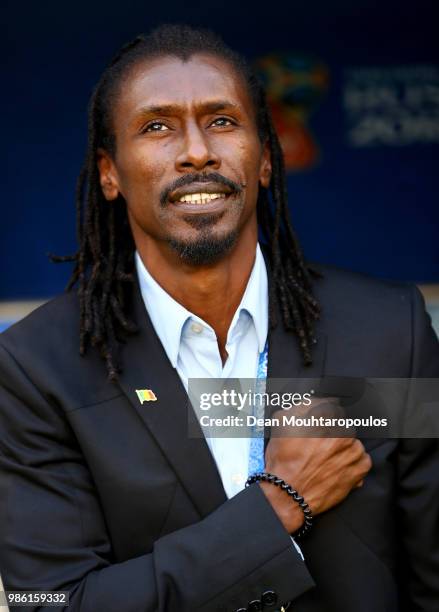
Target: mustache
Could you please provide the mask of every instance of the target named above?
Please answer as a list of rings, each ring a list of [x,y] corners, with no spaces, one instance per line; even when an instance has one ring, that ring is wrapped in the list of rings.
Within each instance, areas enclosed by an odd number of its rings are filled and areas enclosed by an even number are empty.
[[[190,185],[194,183],[215,183],[225,185],[235,193],[240,193],[247,184],[239,184],[230,179],[227,178],[220,174],[215,172],[203,173],[195,174],[197,173],[185,174],[177,179],[161,191],[160,196],[160,205],[165,207],[169,200],[169,195],[176,189]]]

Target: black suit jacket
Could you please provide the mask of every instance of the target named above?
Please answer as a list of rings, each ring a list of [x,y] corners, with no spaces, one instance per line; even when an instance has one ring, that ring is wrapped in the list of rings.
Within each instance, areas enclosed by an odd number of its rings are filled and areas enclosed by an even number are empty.
[[[239,609],[257,610],[263,592],[275,591],[279,604],[291,600],[293,612],[393,612],[397,610],[438,612],[439,608],[439,459],[437,440],[366,440],[374,465],[362,488],[354,491],[339,505],[319,517],[311,533],[301,543],[306,562],[301,561],[289,537],[257,484],[227,501],[218,471],[204,439],[187,437],[187,398],[177,372],[173,370],[153,329],[137,289],[134,298],[134,314],[141,329],[122,348],[123,373],[117,385],[108,381],[104,364],[93,349],[82,359],[78,353],[78,307],[76,294],[61,295],[3,334],[0,341],[0,569],[6,589],[70,590],[70,612],[233,611]],[[303,368],[295,339],[279,325],[269,336],[269,376],[439,377],[439,347],[418,291],[413,286],[384,284],[361,276],[324,268],[325,278],[316,282],[316,293],[323,306],[312,368]],[[135,389],[153,389],[158,401],[139,404]]]

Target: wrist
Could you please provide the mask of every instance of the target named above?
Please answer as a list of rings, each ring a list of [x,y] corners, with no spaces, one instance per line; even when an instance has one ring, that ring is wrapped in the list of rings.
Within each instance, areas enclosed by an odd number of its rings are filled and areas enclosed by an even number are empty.
[[[294,533],[302,527],[304,522],[304,515],[299,506],[293,505],[283,491],[276,487],[274,487],[269,483],[262,481],[258,483],[281,522],[288,533]]]
[[[285,494],[293,504],[298,504],[289,507],[294,508],[298,506],[302,512],[304,517],[302,528],[295,530],[293,534],[295,538],[302,538],[312,528],[313,522],[313,516],[308,504],[293,486],[278,476],[268,472],[255,472],[249,476],[245,484],[246,487],[262,481],[272,485]],[[279,507],[279,516],[285,527],[291,533],[291,526],[296,524],[295,518],[293,512],[285,514],[284,505]],[[273,498],[276,509],[277,503],[276,498]]]

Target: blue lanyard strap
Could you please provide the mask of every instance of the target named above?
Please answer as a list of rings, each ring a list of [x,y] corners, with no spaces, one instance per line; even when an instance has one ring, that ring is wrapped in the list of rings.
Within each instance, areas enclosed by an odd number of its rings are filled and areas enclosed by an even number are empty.
[[[263,472],[265,467],[264,454],[264,427],[255,425],[253,429],[250,443],[248,473],[249,476],[258,472]],[[266,384],[268,361],[268,339],[264,349],[259,355],[256,385],[256,393],[264,394],[266,389]],[[262,398],[261,401],[255,402],[253,413],[257,418],[264,418],[264,402]]]

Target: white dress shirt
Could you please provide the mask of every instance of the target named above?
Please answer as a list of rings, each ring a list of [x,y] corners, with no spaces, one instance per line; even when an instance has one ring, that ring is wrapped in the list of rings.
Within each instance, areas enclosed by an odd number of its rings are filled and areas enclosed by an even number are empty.
[[[186,309],[169,295],[153,278],[145,267],[138,253],[135,258],[142,296],[154,328],[163,345],[171,364],[177,371],[186,389],[188,388],[188,378],[256,378],[260,352],[264,351],[268,330],[268,284],[266,267],[259,245],[257,245],[255,260],[249,280],[240,304],[233,317],[227,336],[226,349],[228,356],[224,366],[221,359],[215,332],[206,322]],[[207,437],[206,440],[218,468],[226,494],[230,498],[243,489],[248,475],[248,467],[250,438],[233,438]]]

